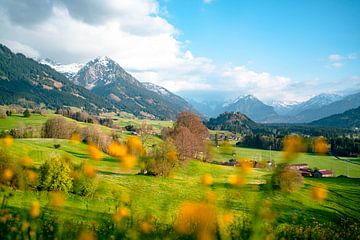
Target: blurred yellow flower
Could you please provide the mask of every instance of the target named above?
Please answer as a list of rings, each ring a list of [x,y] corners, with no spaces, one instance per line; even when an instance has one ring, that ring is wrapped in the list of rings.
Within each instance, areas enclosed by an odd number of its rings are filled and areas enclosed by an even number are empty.
[[[33,218],[37,218],[40,214],[40,202],[36,200],[37,201],[33,201],[31,205],[30,211],[29,212],[31,217]]]
[[[33,161],[30,157],[26,156],[21,160],[21,165],[25,167],[30,167],[33,163]]]
[[[302,141],[302,139],[300,136],[296,135],[289,135],[284,138],[283,147],[283,156],[285,159],[286,160],[290,160],[296,157],[299,152],[303,152],[305,150],[305,146]]]
[[[130,195],[127,193],[123,192],[121,195],[120,200],[122,203],[130,203]]]
[[[233,221],[234,216],[233,215],[232,213],[226,213],[224,214],[223,215],[223,220],[226,225],[230,225]]]
[[[91,157],[92,158],[96,160],[101,160],[103,158],[103,154],[101,150],[99,150],[99,148],[95,145],[90,143],[88,146],[88,151]]]
[[[119,143],[114,141],[108,146],[108,150],[109,154],[115,157],[122,157],[126,155],[128,150],[126,145],[120,144]]]
[[[10,168],[9,170],[8,168],[4,170],[3,175],[3,180],[8,181],[9,181],[13,178],[14,174],[14,173]]]
[[[312,188],[312,198],[315,200],[320,201],[324,201],[327,197],[327,193],[328,193],[327,189],[321,186],[317,186]]]
[[[213,183],[213,179],[211,175],[209,174],[204,174],[201,178],[201,183],[207,186],[212,185]]]
[[[3,142],[5,146],[5,147],[9,147],[13,144],[13,140],[12,136],[8,135],[7,135],[3,138]]]
[[[63,193],[61,192],[51,192],[50,195],[50,204],[52,207],[59,208],[63,206],[65,202],[65,197]]]
[[[127,154],[128,155],[126,155],[121,159],[122,161],[122,165],[123,167],[128,169],[132,168],[136,165],[137,159],[135,156]]]
[[[313,149],[315,153],[321,154],[325,154],[327,153],[329,148],[329,144],[327,142],[325,138],[321,137],[317,138],[316,138],[313,143]]]
[[[245,179],[243,177],[236,175],[229,175],[228,179],[228,183],[235,186],[241,186],[245,184]]]
[[[32,184],[35,184],[37,179],[37,175],[34,171],[30,170],[29,170],[26,172],[28,181]]]
[[[252,168],[253,168],[253,164],[252,161],[251,161],[247,159],[240,159],[239,164],[238,162],[238,167],[239,165],[241,169],[244,173],[248,173],[251,172]]]
[[[152,232],[153,231],[153,227],[151,223],[145,221],[145,222],[140,223],[140,226],[139,226],[142,232],[146,234],[148,234]]]
[[[140,138],[136,136],[130,136],[127,140],[127,144],[130,149],[135,152],[139,154],[143,154],[144,153],[144,149],[141,142]]]
[[[177,159],[177,155],[176,151],[171,151],[167,153],[167,159],[172,160],[176,160]]]
[[[215,202],[217,198],[217,194],[213,191],[207,191],[206,196],[208,201],[211,202]]]
[[[94,178],[95,176],[96,178],[96,169],[91,165],[87,163],[84,163],[83,168],[83,172],[86,176]]]
[[[79,240],[96,240],[97,238],[94,232],[86,230],[85,230],[81,231],[81,232],[79,236]]]
[[[73,145],[80,143],[81,139],[81,135],[78,133],[74,133],[72,134],[70,139],[72,144],[75,144]]]
[[[117,211],[113,216],[113,221],[115,222],[119,222],[124,218],[129,216],[130,215],[129,213],[129,209],[124,207],[120,207]]]
[[[179,213],[174,225],[176,231],[181,234],[196,234],[197,239],[212,239],[214,238],[217,226],[217,219],[215,207],[213,205],[204,203],[188,202],[184,202],[180,207]]]

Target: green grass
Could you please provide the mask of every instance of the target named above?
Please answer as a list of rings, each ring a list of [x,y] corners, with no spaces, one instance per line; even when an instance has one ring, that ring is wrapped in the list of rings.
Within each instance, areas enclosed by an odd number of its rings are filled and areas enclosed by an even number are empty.
[[[95,217],[100,213],[109,215],[113,213],[121,193],[126,192],[130,194],[132,201],[132,208],[133,214],[139,215],[153,214],[159,217],[163,222],[168,223],[172,221],[178,207],[184,200],[204,200],[208,190],[212,188],[217,194],[218,198],[217,202],[218,208],[232,211],[239,216],[245,211],[247,214],[261,196],[261,191],[253,184],[261,182],[268,173],[266,170],[254,169],[250,174],[246,176],[248,185],[240,188],[231,188],[227,183],[228,175],[237,173],[237,168],[192,161],[188,162],[183,166],[179,166],[173,175],[168,178],[137,175],[138,168],[130,171],[121,168],[117,160],[106,155],[103,161],[91,160],[87,152],[87,146],[83,144],[73,145],[67,140],[39,139],[16,139],[10,150],[13,156],[20,158],[25,155],[29,155],[34,161],[36,168],[52,154],[56,153],[68,156],[74,163],[78,164],[82,161],[90,161],[98,170],[98,178],[101,183],[99,193],[92,199],[86,199],[73,195],[69,195],[64,212],[65,217],[70,209],[79,219]],[[278,212],[280,220],[287,221],[296,214],[304,220],[313,218],[314,214],[318,217],[325,213],[332,217],[349,216],[360,217],[360,200],[358,189],[360,185],[360,179],[349,179],[334,178],[330,179],[306,179],[304,188],[298,192],[291,194],[279,192],[272,197]],[[27,208],[35,198],[39,198],[45,207],[48,200],[47,193],[25,192],[19,192],[8,202],[12,207]],[[329,188],[329,200],[324,204],[317,204],[311,199],[310,187],[321,183]],[[206,187],[200,184],[200,177],[209,172],[214,177],[214,186]],[[324,156],[319,157],[311,156],[317,161],[334,161]],[[247,151],[249,155],[259,150],[239,149],[243,154]],[[53,148],[53,143],[58,143],[62,146],[58,149]],[[90,215],[87,209],[91,209],[94,215]]]
[[[310,168],[329,169],[333,171],[336,176],[343,175],[350,177],[360,178],[360,165],[349,162],[339,160],[332,156],[324,155],[324,156],[307,153],[300,153],[291,163],[307,163]],[[214,148],[214,156],[215,160],[222,161],[227,161],[235,157],[236,159],[245,158],[259,161],[262,160],[273,160],[277,162],[283,162],[282,151],[271,151],[258,149],[244,148],[232,147],[230,152],[235,154],[235,156],[231,154],[224,154],[220,148]]]
[[[185,201],[206,201],[206,195],[209,190],[214,191],[217,196],[216,205],[219,212],[231,212],[240,219],[251,218],[253,211],[265,198],[272,203],[272,209],[276,214],[277,224],[288,224],[304,226],[311,226],[317,222],[324,223],[334,223],[346,218],[357,223],[360,218],[360,165],[338,160],[330,156],[322,156],[310,154],[299,154],[293,163],[308,163],[311,168],[332,169],[336,175],[346,175],[352,178],[305,179],[305,185],[299,191],[292,193],[277,191],[270,193],[260,187],[259,183],[264,183],[270,172],[263,169],[253,169],[248,175],[244,175],[247,184],[241,187],[233,187],[228,184],[228,176],[234,174],[240,174],[237,168],[194,161],[190,161],[176,168],[173,175],[167,178],[138,175],[139,167],[129,170],[122,168],[117,159],[104,154],[104,159],[100,161],[90,159],[86,145],[82,143],[74,145],[69,140],[33,138],[35,139],[15,139],[13,144],[9,149],[12,156],[19,159],[27,155],[33,159],[36,169],[53,154],[65,155],[76,165],[85,160],[95,166],[98,171],[97,178],[99,182],[99,187],[95,196],[90,199],[68,193],[64,208],[55,211],[48,206],[49,198],[48,192],[26,191],[13,191],[14,196],[8,199],[8,206],[26,212],[35,199],[40,199],[42,211],[55,216],[59,219],[70,220],[77,223],[94,221],[109,220],[116,209],[121,195],[125,193],[129,194],[131,199],[130,213],[138,219],[143,218],[148,215],[155,215],[161,224],[171,224],[174,220],[180,205]],[[213,147],[214,161],[224,162],[232,158],[247,158],[257,160],[274,160],[278,162],[282,162],[282,153],[278,151],[270,151],[254,149],[231,147],[230,152],[236,155],[227,154],[220,149]],[[15,128],[21,123],[27,126],[33,126],[40,127],[47,119],[56,115],[50,114],[45,117],[37,115],[33,115],[27,119],[17,115],[0,120],[0,130]],[[328,198],[324,203],[315,202],[311,196],[311,187],[320,185],[325,186],[328,190]],[[120,118],[115,122],[121,126],[132,124],[136,127],[141,125],[144,120]],[[214,184],[208,187],[202,185],[200,181],[201,177],[208,173],[212,175]],[[153,121],[145,121],[155,128],[160,129],[165,126],[171,126],[173,122]],[[152,136],[148,139],[147,146],[160,141],[158,137]],[[125,140],[128,135],[125,131],[121,137]],[[54,144],[61,144],[59,149],[54,149]],[[102,127],[103,131],[110,132],[110,128]],[[79,125],[87,126],[86,122]]]

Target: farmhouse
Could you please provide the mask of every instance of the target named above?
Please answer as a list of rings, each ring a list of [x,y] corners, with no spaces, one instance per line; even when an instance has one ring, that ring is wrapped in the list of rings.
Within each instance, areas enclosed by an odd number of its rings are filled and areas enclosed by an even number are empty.
[[[301,164],[287,164],[286,167],[288,170],[302,170],[309,169],[309,168],[308,164],[303,163]]]
[[[330,170],[322,169],[324,170],[316,170],[313,172],[313,176],[318,178],[323,177],[333,177],[334,175],[332,171]]]

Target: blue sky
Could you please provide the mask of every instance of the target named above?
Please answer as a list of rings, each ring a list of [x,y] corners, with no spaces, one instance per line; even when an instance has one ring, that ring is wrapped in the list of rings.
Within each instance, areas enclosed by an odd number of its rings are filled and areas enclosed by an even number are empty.
[[[115,60],[126,70],[140,80],[155,83],[183,96],[212,99],[221,97],[232,98],[246,94],[252,94],[264,101],[302,101],[321,93],[335,93],[346,94],[360,90],[360,0],[304,0],[300,1],[280,0],[99,0],[40,0],[34,1],[12,0],[3,0],[0,6],[0,42],[17,52],[21,52],[32,58],[49,58],[63,64],[78,63],[85,63],[98,56],[107,56]]]
[[[282,0],[272,1],[246,0],[232,1],[214,0],[207,4],[201,1],[182,1],[167,0],[161,2],[168,12],[167,19],[181,31],[179,38],[183,41],[190,40],[188,47],[194,55],[206,56],[214,60],[218,65],[230,62],[235,65],[249,65],[251,69],[288,76],[299,81],[314,79],[327,83],[333,80],[340,79],[359,74],[360,66],[360,61],[356,59],[346,59],[351,53],[354,58],[360,53],[360,1],[286,1]],[[344,59],[341,67],[332,67],[328,59],[331,54],[341,55]]]

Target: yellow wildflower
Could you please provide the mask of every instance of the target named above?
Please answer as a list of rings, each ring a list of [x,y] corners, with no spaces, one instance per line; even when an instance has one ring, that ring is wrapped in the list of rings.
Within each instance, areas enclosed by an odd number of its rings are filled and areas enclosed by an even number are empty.
[[[80,233],[79,238],[79,240],[96,240],[97,238],[94,232],[86,230],[84,230]]]
[[[151,223],[145,221],[145,222],[140,223],[140,228],[143,233],[148,234],[152,232],[153,231],[153,227]]]
[[[137,159],[135,156],[129,154],[125,155],[121,160],[122,160],[122,165],[123,167],[128,169],[132,168],[136,165]]]
[[[136,153],[141,154],[145,153],[144,152],[144,149],[141,142],[140,138],[135,136],[132,136],[127,139],[127,144],[130,149]]]
[[[329,144],[327,142],[325,138],[321,137],[320,137],[316,139],[315,138],[313,145],[313,149],[315,153],[321,154],[325,154],[327,153],[329,148]]]
[[[130,215],[129,212],[128,208],[122,207],[121,206],[113,216],[114,223],[115,222],[119,222],[124,218],[129,216]]]
[[[241,186],[245,184],[245,179],[243,177],[236,175],[230,175],[228,178],[228,183],[235,186]]]
[[[91,177],[92,177],[92,178],[96,176],[96,169],[91,165],[87,163],[86,162],[83,166],[83,171],[86,176]]]
[[[3,175],[3,180],[8,181],[9,181],[13,178],[14,174],[14,173],[10,168],[9,170],[8,168],[4,170]]]
[[[3,144],[4,142],[5,147],[10,147],[13,143],[13,139],[10,135],[6,135],[3,139]]]
[[[211,175],[210,174],[206,174],[202,176],[201,179],[201,183],[207,186],[212,185],[213,183],[213,179]]]
[[[205,237],[208,239],[213,239],[216,231],[217,223],[217,218],[215,208],[213,205],[204,203],[186,202],[181,205],[179,213],[174,225],[175,230],[181,234],[196,234],[198,239],[202,239]]]
[[[40,214],[40,202],[38,201],[34,201],[33,203],[32,201],[31,207],[29,212],[31,217],[33,218],[37,218]]]
[[[54,207],[58,208],[63,206],[65,202],[65,197],[63,193],[61,192],[51,192],[50,195],[50,205]]]
[[[226,213],[224,214],[223,215],[223,221],[226,225],[230,225],[233,221],[234,216],[233,215],[232,213]]]
[[[324,201],[327,197],[327,192],[328,192],[326,188],[319,186],[315,187],[313,187],[312,190],[312,196],[314,200],[320,201]]]
[[[71,139],[71,143],[75,145],[76,144],[80,143],[81,139],[81,137],[79,133],[73,133],[71,136],[70,141]]]
[[[122,157],[126,155],[128,150],[127,151],[127,146],[114,141],[108,146],[108,150],[109,154],[115,157]]]
[[[103,154],[101,150],[99,150],[99,149],[96,145],[92,144],[89,144],[88,147],[88,151],[91,157],[92,158],[96,160],[101,160],[103,158]]]
[[[22,159],[21,164],[21,165],[25,167],[30,167],[33,163],[33,161],[30,157],[26,156]]]
[[[283,155],[285,159],[286,160],[290,160],[296,157],[298,153],[303,151],[306,149],[304,149],[305,147],[300,136],[296,135],[288,135],[290,136],[286,136],[283,143]]]

